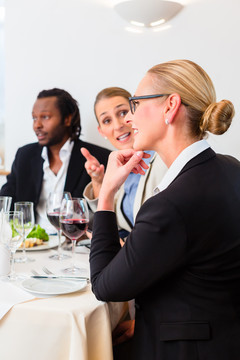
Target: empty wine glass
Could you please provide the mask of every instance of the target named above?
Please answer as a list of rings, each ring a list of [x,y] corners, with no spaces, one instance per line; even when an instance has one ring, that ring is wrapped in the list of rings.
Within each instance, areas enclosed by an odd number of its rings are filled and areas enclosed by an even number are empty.
[[[20,211],[10,211],[5,213],[6,219],[8,222],[11,228],[12,232],[12,236],[9,240],[7,244],[7,246],[10,250],[11,254],[11,265],[10,272],[5,278],[5,279],[11,281],[15,281],[23,278],[21,276],[16,274],[14,268],[14,256],[16,252],[17,249],[21,244],[23,240],[23,213]]]
[[[23,231],[22,256],[15,258],[16,263],[17,262],[22,262],[33,261],[35,260],[26,256],[25,241],[27,236],[31,231],[34,226],[35,222],[34,213],[34,206],[33,202],[16,202],[14,205],[14,210],[17,211],[22,211],[23,213]]]
[[[63,193],[63,197],[61,198],[68,200],[72,200],[72,196],[70,192],[64,191]]]
[[[0,211],[6,212],[10,211],[11,204],[12,200],[12,197],[8,196],[0,196]]]
[[[58,260],[62,260],[70,257],[68,256],[70,255],[63,254],[61,250],[61,238],[60,217],[60,213],[61,203],[63,199],[69,199],[71,198],[71,194],[67,192],[61,193],[63,192],[54,192],[50,193],[48,198],[46,207],[47,217],[50,223],[56,228],[58,236],[58,253],[53,255],[49,256],[51,259]]]
[[[72,200],[67,200],[63,198],[60,211],[60,224],[62,231],[67,237],[71,239],[72,243],[72,265],[68,268],[62,270],[67,273],[77,274],[83,270],[75,265],[75,248],[76,242],[83,234],[87,229],[89,221],[89,213],[87,203],[85,199],[80,198],[76,198]]]

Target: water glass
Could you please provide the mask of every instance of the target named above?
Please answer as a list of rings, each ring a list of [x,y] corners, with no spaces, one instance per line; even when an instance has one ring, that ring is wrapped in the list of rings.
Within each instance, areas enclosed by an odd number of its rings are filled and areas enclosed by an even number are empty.
[[[15,281],[23,278],[21,276],[16,274],[14,267],[14,256],[16,252],[16,251],[20,246],[23,240],[23,213],[20,211],[10,211],[5,213],[6,219],[10,226],[12,231],[12,235],[8,242],[7,246],[10,250],[11,254],[11,263],[10,272],[6,277],[5,279],[11,281]]]
[[[14,210],[17,211],[22,211],[23,213],[23,231],[22,256],[20,257],[15,258],[16,263],[17,262],[28,262],[33,261],[35,260],[26,256],[25,241],[27,236],[31,231],[34,226],[35,222],[34,213],[34,206],[33,202],[16,202],[14,205]]]
[[[10,211],[12,201],[12,197],[8,196],[0,196],[0,211],[6,212]]]

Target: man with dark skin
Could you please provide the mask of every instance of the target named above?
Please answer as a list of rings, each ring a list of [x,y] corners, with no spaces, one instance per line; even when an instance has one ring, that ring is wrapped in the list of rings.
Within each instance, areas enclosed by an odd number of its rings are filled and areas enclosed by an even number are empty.
[[[26,145],[18,149],[12,167],[11,172],[7,177],[7,183],[3,185],[0,191],[0,195],[13,196],[12,205],[18,201],[32,201],[34,205],[36,218],[36,222],[43,226],[46,221],[46,200],[50,192],[57,191],[67,191],[71,193],[73,197],[81,197],[85,187],[91,180],[84,167],[85,159],[81,153],[81,147],[87,148],[98,160],[98,161],[106,166],[110,150],[85,142],[79,139],[81,128],[79,107],[77,101],[65,90],[55,88],[48,90],[44,90],[39,93],[33,107],[32,113],[33,121],[33,129],[39,142]]]

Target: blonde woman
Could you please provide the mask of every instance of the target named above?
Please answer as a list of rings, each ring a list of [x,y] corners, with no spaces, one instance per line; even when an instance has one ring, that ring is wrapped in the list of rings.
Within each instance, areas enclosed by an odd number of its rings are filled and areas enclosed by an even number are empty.
[[[204,139],[208,132],[219,135],[227,131],[234,115],[234,107],[230,101],[224,100],[217,102],[214,87],[210,78],[200,66],[188,60],[175,60],[155,66],[148,71],[137,88],[135,97],[130,97],[131,112],[126,116],[126,121],[137,133],[134,139],[133,149],[111,152],[99,196],[98,210],[95,214],[90,259],[92,288],[97,298],[103,301],[125,301],[135,297],[136,305],[135,331],[132,341],[132,351],[130,359],[148,360],[238,360],[240,351],[240,172],[240,162],[233,157],[216,154]],[[116,218],[114,211],[114,198],[118,188],[126,179],[130,171],[144,167],[144,150],[150,147],[158,153],[168,167],[168,171],[158,186],[158,193],[143,204],[136,218],[135,225],[124,247],[119,246]]]

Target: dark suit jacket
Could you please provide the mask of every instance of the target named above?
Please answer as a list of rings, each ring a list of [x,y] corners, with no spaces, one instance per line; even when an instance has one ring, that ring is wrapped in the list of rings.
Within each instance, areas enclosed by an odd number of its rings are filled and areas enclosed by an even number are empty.
[[[95,214],[90,259],[92,287],[97,298],[106,301],[124,301],[135,298],[136,304],[136,324],[133,345],[132,359],[147,360],[240,360],[240,163],[234,158],[215,154],[211,149],[207,149],[189,162],[167,189],[147,200],[141,208],[137,216],[135,225],[124,247],[120,250],[115,213],[102,211]]]
[[[7,183],[2,186],[0,193],[0,195],[12,196],[12,203],[19,201],[32,201],[36,207],[38,203],[41,191],[43,175],[43,160],[41,156],[42,148],[38,143],[33,143],[19,148],[12,166],[11,172],[7,177]],[[91,180],[85,169],[84,165],[86,160],[80,152],[80,148],[83,147],[87,148],[93,156],[97,158],[100,163],[106,166],[110,150],[79,140],[76,140],[73,147],[67,173],[64,190],[71,192],[73,197],[82,197],[84,188]]]

